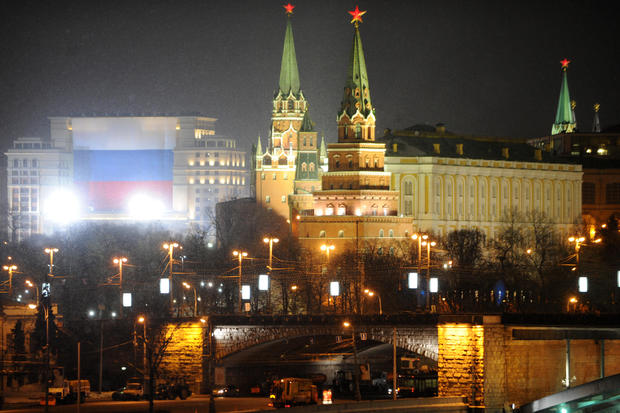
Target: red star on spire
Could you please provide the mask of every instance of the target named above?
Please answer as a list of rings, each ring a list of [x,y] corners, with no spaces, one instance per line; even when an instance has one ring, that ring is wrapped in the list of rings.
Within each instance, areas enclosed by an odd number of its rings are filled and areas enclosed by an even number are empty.
[[[358,22],[362,22],[362,16],[367,12],[365,11],[360,11],[357,5],[356,6],[355,10],[347,12],[353,16],[351,23],[355,23],[357,27],[358,23]]]
[[[570,62],[568,59],[564,58],[560,63],[562,64],[562,69],[567,69],[568,66]]]
[[[289,15],[293,13],[293,10],[295,6],[290,3],[287,4],[282,6],[285,8],[287,14]]]

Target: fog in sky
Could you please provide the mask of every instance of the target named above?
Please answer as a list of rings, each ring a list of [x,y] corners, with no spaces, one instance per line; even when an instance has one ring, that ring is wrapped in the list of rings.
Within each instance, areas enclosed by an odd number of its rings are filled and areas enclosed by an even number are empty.
[[[307,0],[294,2],[293,27],[302,88],[310,104],[310,116],[329,141],[334,141],[336,115],[341,99],[353,32],[348,12],[357,5],[367,12],[360,28],[366,57],[373,105],[376,109],[378,136],[385,128],[398,129],[419,123],[445,123],[450,131],[481,135],[527,137],[548,135],[554,119],[561,79],[560,59],[571,59],[568,75],[571,97],[577,101],[577,118],[580,130],[591,130],[593,104],[599,101],[602,127],[620,123],[619,46],[620,33],[611,1],[364,1]],[[268,134],[273,94],[277,86],[286,19],[282,1],[218,1],[208,0],[144,1],[140,0],[72,1],[35,1],[5,0],[0,3],[1,64],[0,69],[0,136],[3,150],[18,136],[49,136],[48,116],[130,113],[159,113],[178,114],[194,112],[218,118],[217,133],[239,138],[248,147],[261,134],[264,146]]]

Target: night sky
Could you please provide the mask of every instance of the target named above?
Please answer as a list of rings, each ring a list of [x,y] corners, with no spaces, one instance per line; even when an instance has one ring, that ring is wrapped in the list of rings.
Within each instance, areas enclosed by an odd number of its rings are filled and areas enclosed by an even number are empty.
[[[420,123],[444,123],[453,132],[495,136],[528,137],[548,135],[554,119],[561,79],[560,61],[565,57],[572,61],[568,72],[571,98],[577,100],[577,119],[581,130],[591,131],[594,102],[600,102],[602,127],[620,123],[619,48],[620,30],[610,1],[328,1],[294,1],[293,27],[302,88],[310,104],[310,116],[329,141],[335,141],[335,120],[343,89],[353,31],[348,12],[357,5],[366,12],[361,32],[369,76],[371,97],[376,110],[378,136],[386,128],[399,129]],[[248,146],[261,134],[265,146],[274,91],[277,87],[285,26],[284,1],[129,1],[33,1],[5,0],[0,3],[1,62],[0,67],[0,136],[3,150],[18,136],[49,136],[48,116],[130,113],[197,113],[218,118],[217,133],[238,138]]]

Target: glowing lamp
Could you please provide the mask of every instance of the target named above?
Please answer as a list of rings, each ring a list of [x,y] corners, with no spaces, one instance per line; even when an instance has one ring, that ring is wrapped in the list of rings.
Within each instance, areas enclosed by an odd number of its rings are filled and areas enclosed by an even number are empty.
[[[127,206],[129,215],[134,219],[147,220],[160,219],[164,211],[164,206],[162,202],[145,194],[135,194],[130,199]]]
[[[269,276],[265,274],[261,274],[260,276],[259,274],[258,289],[261,291],[267,291],[269,288]]]
[[[123,293],[122,299],[123,307],[131,307],[132,305],[132,294],[130,293]]]
[[[416,272],[412,272],[408,274],[408,288],[411,289],[417,289],[418,287],[418,273]]]
[[[73,192],[66,189],[61,189],[51,194],[43,204],[43,213],[46,218],[54,222],[65,224],[71,222],[79,217],[80,205],[78,198]]]
[[[331,281],[333,282],[330,282],[330,295],[333,297],[338,296],[340,295],[339,286],[339,282],[335,281]]]
[[[432,277],[431,279],[430,277],[429,287],[429,291],[432,293],[437,293],[438,291],[438,278],[434,277]]]
[[[160,293],[163,294],[169,294],[170,292],[170,280],[167,278],[161,278],[160,281]]]
[[[251,290],[250,285],[245,284],[245,285],[242,286],[242,299],[245,300],[250,300],[251,294]]]
[[[582,276],[583,277],[579,277],[578,281],[579,291],[583,293],[588,292],[588,277]]]

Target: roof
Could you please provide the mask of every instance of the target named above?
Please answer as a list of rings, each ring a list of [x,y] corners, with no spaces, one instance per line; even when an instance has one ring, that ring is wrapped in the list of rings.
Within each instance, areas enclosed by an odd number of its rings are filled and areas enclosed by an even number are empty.
[[[355,28],[349,64],[347,72],[347,77],[344,94],[339,115],[346,111],[349,116],[353,116],[358,109],[364,116],[368,116],[372,111],[367,71],[359,28],[356,26]]]
[[[455,136],[445,137],[403,136],[397,136],[390,133],[376,141],[386,144],[386,157],[413,157],[436,156],[453,158],[499,160],[506,160],[504,147],[508,149],[508,156],[507,160],[516,161],[557,163],[578,163],[578,162],[559,159],[544,151],[541,152],[542,158],[541,162],[535,159],[535,148],[525,143],[496,139],[474,139]],[[462,155],[457,152],[457,145],[462,145]],[[397,152],[393,151],[393,143],[397,143]],[[435,144],[439,144],[439,154],[435,150]]]
[[[309,113],[307,109],[304,113],[304,116],[302,120],[302,126],[301,124],[300,132],[313,132],[314,130],[314,125],[309,116]]]
[[[297,95],[300,89],[300,82],[295,50],[290,14],[287,20],[281,66],[279,85],[279,92],[286,98],[290,93]]]
[[[563,131],[572,132],[575,126],[575,121],[571,104],[569,89],[568,90],[567,71],[564,66],[562,74],[562,81],[557,110],[554,124],[552,128],[552,134],[556,134]]]

